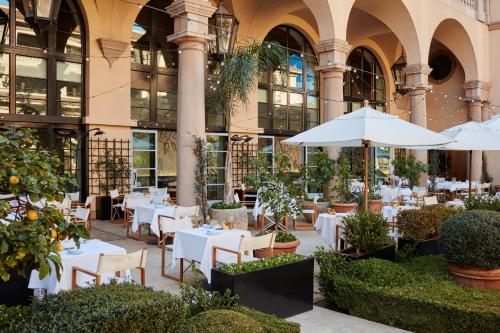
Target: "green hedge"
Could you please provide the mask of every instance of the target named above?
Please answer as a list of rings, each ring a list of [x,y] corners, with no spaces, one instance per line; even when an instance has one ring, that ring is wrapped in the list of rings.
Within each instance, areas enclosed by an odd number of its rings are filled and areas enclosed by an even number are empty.
[[[500,268],[500,212],[481,210],[472,211],[466,211],[452,216],[446,220],[442,227],[440,236],[441,252],[443,255],[451,263],[472,267],[476,267],[486,269],[496,269]]]
[[[481,196],[472,196],[467,200],[465,202],[465,206],[467,210],[489,210],[493,211],[500,212],[500,198],[499,198],[492,196],[483,197]]]
[[[319,250],[318,255],[320,267],[319,283],[321,292],[332,303],[352,315],[389,325],[417,332],[497,332],[500,325],[500,290],[486,289],[471,289],[457,285],[449,274],[446,260],[440,256],[418,257],[404,264],[397,264],[379,259],[373,259],[345,262],[337,255]]]
[[[218,309],[220,310],[213,310],[201,313],[189,319],[179,332],[182,333],[239,333],[266,333],[262,327],[257,321],[246,315],[232,310]]]

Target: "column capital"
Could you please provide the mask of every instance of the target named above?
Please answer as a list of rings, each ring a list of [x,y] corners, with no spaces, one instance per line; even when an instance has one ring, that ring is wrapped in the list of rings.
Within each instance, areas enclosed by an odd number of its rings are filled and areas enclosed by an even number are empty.
[[[328,40],[323,40],[314,46],[315,51],[319,54],[320,60],[320,65],[316,66],[316,70],[323,72],[338,72],[343,73],[347,68],[346,63],[347,55],[352,47],[348,42],[343,40],[337,39],[326,39]]]
[[[165,9],[174,20],[174,33],[166,38],[170,42],[179,43],[185,41],[197,42],[203,44],[214,39],[214,36],[208,34],[208,19],[212,16],[216,9],[208,0],[174,0],[171,5]]]
[[[475,99],[482,101],[486,101],[489,100],[489,94],[491,86],[490,83],[483,81],[476,80],[472,80],[464,83],[463,87],[465,91],[466,98]]]
[[[432,70],[427,64],[413,64],[411,65],[407,65],[403,72],[406,76],[406,85],[412,89],[416,90],[420,90],[431,89],[432,87],[428,82],[428,77]]]

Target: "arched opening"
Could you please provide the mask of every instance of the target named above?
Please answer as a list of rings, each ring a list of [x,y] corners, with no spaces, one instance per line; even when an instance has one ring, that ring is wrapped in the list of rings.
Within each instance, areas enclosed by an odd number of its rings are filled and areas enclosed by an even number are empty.
[[[150,186],[166,187],[174,182],[176,178],[176,145],[177,99],[177,81],[178,51],[177,45],[167,42],[167,36],[173,34],[173,19],[166,13],[147,7],[154,7],[162,10],[171,4],[172,0],[153,0],[141,9],[132,27],[131,48],[131,119],[137,120],[138,127],[132,131],[132,167],[137,175],[136,182],[133,186],[135,190],[145,190]]]

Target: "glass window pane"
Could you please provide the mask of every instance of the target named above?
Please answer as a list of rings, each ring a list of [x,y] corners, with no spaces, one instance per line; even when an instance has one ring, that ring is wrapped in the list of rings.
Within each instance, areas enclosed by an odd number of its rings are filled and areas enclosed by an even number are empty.
[[[44,34],[40,33],[37,35],[34,30],[31,26],[26,20],[23,6],[22,1],[16,1],[16,39],[17,45],[28,47],[37,48],[42,49],[40,48],[46,49],[47,47],[46,40],[47,42],[47,35],[45,32]]]
[[[152,186],[156,186],[156,174],[155,169],[138,169],[137,172],[137,178],[135,188],[144,188]]]
[[[56,48],[58,52],[70,54],[75,54],[80,55],[82,52],[82,37],[80,29],[80,19],[78,14],[77,5],[72,1],[62,1],[57,19],[57,25]]]
[[[5,0],[1,0],[0,3],[0,44],[9,44],[9,1]]]
[[[16,56],[16,112],[21,114],[46,115],[47,79],[47,64],[45,59],[23,56]]]
[[[300,52],[291,52],[289,58],[290,63],[289,68],[289,76],[290,74],[289,81],[289,86],[295,88],[303,88],[303,60],[300,54]]]
[[[258,89],[258,102],[261,103],[267,103],[268,101],[268,91],[265,89]]]
[[[289,117],[290,121],[290,130],[297,131],[303,131],[303,111],[304,97],[302,94],[290,93],[290,113]]]
[[[309,129],[319,125],[319,117],[318,102],[318,98],[315,96],[307,96],[307,111],[306,128]]]
[[[81,116],[81,78],[82,80],[81,72],[82,64],[59,61],[57,63],[57,100],[59,112],[62,116],[79,117]]]
[[[132,149],[137,150],[154,150],[155,148],[155,134],[153,133],[141,132],[133,132],[132,145]]]
[[[150,91],[146,90],[131,88],[131,119],[142,121],[149,121],[150,96]]]
[[[10,84],[9,67],[9,55],[1,53],[0,56],[0,113],[9,113],[9,88]]]
[[[273,91],[273,126],[272,124],[273,129],[283,129],[281,130],[287,129],[287,93],[283,91]]]
[[[131,62],[136,64],[151,65],[151,43],[150,39],[151,33],[151,19],[150,15],[151,11],[147,8],[143,8],[140,12],[132,28],[131,55]]]
[[[133,151],[133,168],[154,168],[155,166],[155,151]]]

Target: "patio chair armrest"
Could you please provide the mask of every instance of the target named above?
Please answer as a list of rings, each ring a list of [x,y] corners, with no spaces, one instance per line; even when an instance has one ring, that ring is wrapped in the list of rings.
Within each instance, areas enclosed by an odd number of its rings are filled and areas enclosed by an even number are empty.
[[[92,272],[88,270],[77,266],[74,266],[72,267],[73,273],[80,272],[97,278],[98,274],[94,272]]]
[[[237,263],[240,263],[241,261],[241,253],[237,251],[224,248],[223,247],[213,246],[212,249],[212,268],[215,268],[216,266],[217,261],[216,258],[217,250],[224,251],[222,252],[227,252],[233,254],[235,254],[237,258]]]

